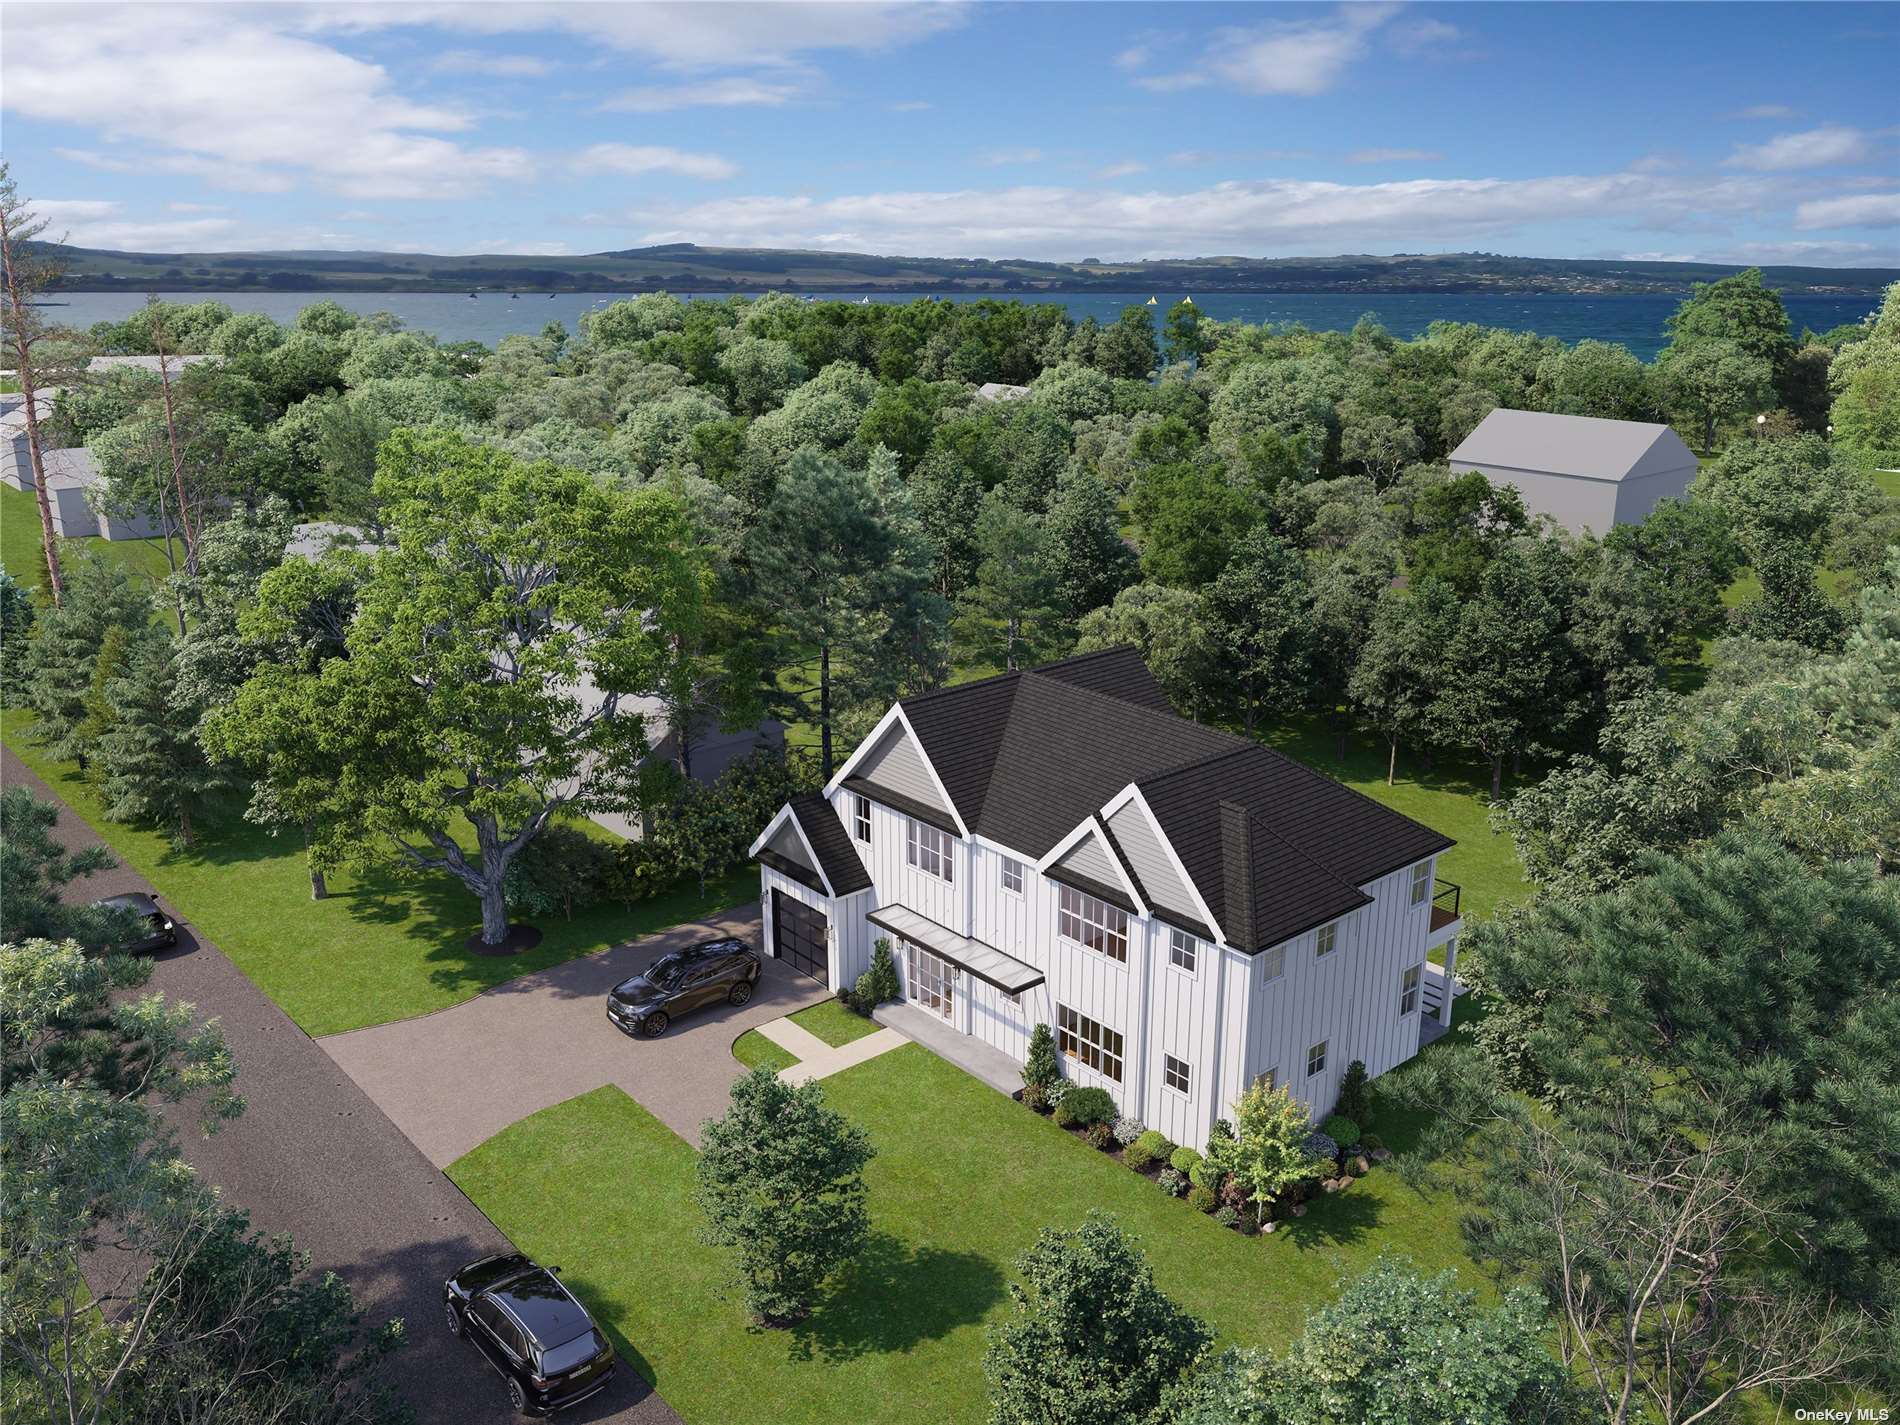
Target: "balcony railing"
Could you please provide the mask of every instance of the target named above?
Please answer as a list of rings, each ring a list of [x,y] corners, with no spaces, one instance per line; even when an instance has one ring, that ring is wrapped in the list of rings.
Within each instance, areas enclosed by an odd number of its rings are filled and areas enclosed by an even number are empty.
[[[1458,921],[1460,917],[1461,889],[1460,884],[1438,877],[1431,905],[1430,930],[1436,932]]]

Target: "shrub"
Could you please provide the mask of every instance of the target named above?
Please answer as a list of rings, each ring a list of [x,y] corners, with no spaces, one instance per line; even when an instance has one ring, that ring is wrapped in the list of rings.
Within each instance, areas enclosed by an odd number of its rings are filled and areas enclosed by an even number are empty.
[[[1357,1122],[1340,1114],[1335,1114],[1327,1119],[1323,1124],[1320,1131],[1335,1141],[1341,1150],[1349,1149],[1360,1142],[1361,1134]]]
[[[1242,1219],[1242,1214],[1238,1208],[1230,1204],[1222,1204],[1214,1214],[1215,1221],[1223,1227],[1236,1228],[1240,1226]]]
[[[1040,1086],[1026,1085],[1022,1091],[1020,1100],[1023,1106],[1041,1114],[1048,1110],[1047,1094]]]
[[[1025,1085],[1033,1085],[1046,1089],[1062,1081],[1060,1063],[1057,1056],[1053,1034],[1048,1024],[1038,1023],[1032,1031],[1022,1075]],[[1059,1101],[1059,1097],[1051,1095],[1051,1104]]]
[[[1190,1147],[1177,1147],[1170,1156],[1169,1161],[1171,1167],[1186,1177],[1201,1160],[1201,1153]]]
[[[1091,1147],[1105,1151],[1111,1149],[1115,1144],[1112,1126],[1105,1121],[1097,1121],[1087,1125],[1082,1136]]]
[[[1053,1109],[1061,1103],[1073,1086],[1068,1080],[1058,1078],[1042,1086],[1047,1104]]]
[[[1155,1163],[1164,1160],[1172,1145],[1158,1130],[1149,1129],[1144,1131],[1124,1149],[1124,1161],[1132,1170],[1144,1171]]]
[[[1339,1153],[1339,1147],[1336,1141],[1323,1131],[1316,1131],[1307,1135],[1302,1145],[1304,1151],[1311,1158],[1332,1162],[1337,1160]]]
[[[1102,1123],[1112,1125],[1118,1112],[1113,1099],[1106,1090],[1094,1087],[1074,1087],[1063,1097],[1062,1104],[1069,1111],[1074,1122],[1084,1124]]]
[[[1118,1143],[1124,1146],[1132,1143],[1144,1133],[1144,1125],[1137,1119],[1130,1116],[1124,1116],[1116,1119],[1113,1126],[1114,1135]]]
[[[1356,1059],[1350,1062],[1342,1079],[1334,1114],[1360,1124],[1365,1123],[1370,1116],[1367,1073],[1364,1062]]]
[[[1066,1094],[1062,1099],[1055,1103],[1053,1111],[1054,1120],[1059,1127],[1068,1128],[1075,1125],[1076,1119],[1073,1110],[1068,1106]]]
[[[1192,1165],[1188,1175],[1190,1182],[1196,1186],[1206,1187],[1211,1191],[1216,1190],[1225,1174],[1214,1164],[1204,1158]]]
[[[1246,1185],[1236,1175],[1228,1174],[1217,1188],[1217,1197],[1224,1206],[1230,1206],[1238,1213],[1250,1199],[1250,1194]]]
[[[1359,1141],[1359,1147],[1368,1154],[1383,1150],[1386,1146],[1377,1135],[1370,1133],[1364,1133]]]
[[[557,914],[571,920],[576,911],[588,909],[604,896],[615,862],[615,849],[573,826],[553,822],[522,847],[511,862],[504,878],[504,895],[510,908],[537,920]]]
[[[900,998],[901,990],[889,940],[881,936],[875,943],[871,968],[859,979],[858,988],[861,999],[866,994],[868,980],[869,1005],[873,1007]]]
[[[1189,1185],[1185,1175],[1170,1167],[1162,1170],[1156,1179],[1158,1187],[1172,1197],[1179,1197],[1188,1191]]]
[[[1196,1184],[1188,1191],[1187,1198],[1189,1206],[1202,1213],[1212,1213],[1217,1205],[1216,1195],[1210,1188]]]

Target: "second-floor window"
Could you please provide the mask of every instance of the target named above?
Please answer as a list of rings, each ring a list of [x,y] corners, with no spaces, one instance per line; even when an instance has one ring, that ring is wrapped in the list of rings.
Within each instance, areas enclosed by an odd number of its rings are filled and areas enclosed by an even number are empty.
[[[1337,948],[1338,940],[1339,921],[1334,921],[1321,927],[1318,933],[1316,945],[1316,958],[1322,958],[1332,953]]]
[[[855,838],[861,842],[868,843],[871,839],[871,817],[870,804],[867,798],[854,794],[853,799],[853,826]]]
[[[1285,947],[1281,945],[1262,953],[1260,957],[1262,968],[1262,983],[1270,983],[1279,979],[1283,976],[1285,968]]]
[[[1058,915],[1058,933],[1063,937],[1123,964],[1127,958],[1127,913],[1098,898],[1065,886],[1060,888]]]
[[[1427,862],[1422,862],[1412,867],[1410,885],[1410,904],[1415,907],[1425,902],[1430,898],[1432,879],[1431,865]]]
[[[907,858],[908,864],[947,882],[953,881],[953,864],[951,838],[948,833],[914,820],[908,822],[907,845]]]
[[[1000,863],[1000,883],[1003,890],[1012,894],[1022,895],[1024,886],[1024,869],[1022,863],[1011,858],[1003,857]]]
[[[1196,971],[1197,961],[1198,941],[1192,934],[1177,928],[1170,928],[1170,963],[1175,967],[1191,974]]]
[[[1066,1006],[1057,1003],[1057,1047],[1060,1052],[1118,1082],[1122,1080],[1123,1038],[1119,1032],[1112,1030]]]

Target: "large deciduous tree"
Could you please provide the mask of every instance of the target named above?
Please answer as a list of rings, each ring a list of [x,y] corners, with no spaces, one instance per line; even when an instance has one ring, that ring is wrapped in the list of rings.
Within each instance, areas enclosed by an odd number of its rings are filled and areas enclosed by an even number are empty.
[[[696,1200],[706,1218],[709,1241],[736,1250],[735,1276],[752,1312],[767,1325],[789,1325],[810,1314],[825,1279],[860,1252],[870,1231],[862,1171],[874,1154],[866,1133],[826,1106],[817,1082],[790,1085],[762,1066],[735,1083],[726,1115],[706,1123],[697,1171]]]
[[[682,506],[663,490],[609,491],[576,472],[527,464],[453,434],[398,431],[384,445],[377,482],[395,542],[368,555],[333,550],[325,564],[349,564],[357,581],[355,609],[339,652],[304,665],[263,664],[213,722],[212,741],[249,762],[268,763],[275,751],[293,746],[334,769],[319,834],[321,860],[362,859],[389,845],[412,867],[451,874],[480,899],[483,943],[498,944],[508,933],[504,881],[512,857],[558,813],[633,809],[640,762],[649,750],[642,719],[626,701],[655,685],[673,623],[694,614],[702,589],[684,552],[689,531]],[[278,582],[304,576],[285,567],[264,579],[260,595],[267,606]],[[457,836],[464,823],[474,838],[472,850]]]
[[[1241,540],[1230,563],[1206,592],[1204,608],[1210,632],[1223,652],[1224,669],[1248,733],[1253,731],[1259,718],[1293,710],[1307,698],[1312,642],[1312,589],[1301,553],[1262,527]]]
[[[53,603],[63,600],[64,582],[59,546],[47,491],[39,417],[35,349],[45,338],[48,330],[34,299],[55,282],[61,270],[53,244],[43,240],[50,221],[33,212],[29,201],[19,191],[8,164],[0,160],[0,277],[3,281],[6,344],[24,400],[23,411],[41,533],[41,548]]]
[[[1388,742],[1388,785],[1394,780],[1397,752],[1401,743],[1425,741],[1441,730],[1434,724],[1443,687],[1458,673],[1449,662],[1451,644],[1457,632],[1461,606],[1455,589],[1440,579],[1427,576],[1405,591],[1386,589],[1377,600],[1367,637],[1352,668],[1347,690],[1355,708]]]

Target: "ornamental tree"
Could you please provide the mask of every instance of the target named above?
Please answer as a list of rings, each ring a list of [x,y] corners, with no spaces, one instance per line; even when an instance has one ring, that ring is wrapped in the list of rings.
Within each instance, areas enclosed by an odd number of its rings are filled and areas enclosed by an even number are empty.
[[[1312,1129],[1305,1106],[1294,1100],[1285,1086],[1270,1086],[1258,1080],[1245,1091],[1234,1105],[1235,1138],[1223,1147],[1221,1167],[1235,1174],[1252,1200],[1264,1206],[1292,1184],[1315,1176],[1325,1166],[1306,1151],[1304,1144]]]
[[[983,1367],[991,1389],[991,1425],[1128,1425],[1154,1419],[1164,1390],[1204,1354],[1213,1339],[1210,1328],[1162,1294],[1138,1245],[1110,1216],[1092,1211],[1080,1227],[1070,1231],[1044,1227],[1031,1249],[1016,1262],[1023,1281],[1009,1285],[1014,1313],[991,1330]]]
[[[499,944],[508,932],[504,880],[511,860],[558,812],[631,811],[648,743],[642,718],[625,701],[654,687],[665,654],[668,630],[696,609],[703,587],[686,552],[686,514],[673,496],[649,487],[630,492],[604,489],[580,473],[526,464],[452,433],[397,431],[383,447],[376,483],[394,542],[369,554],[332,550],[317,569],[348,571],[358,587],[341,648],[300,662],[260,664],[231,704],[213,715],[212,741],[261,764],[283,756],[293,771],[321,761],[333,769],[315,835],[317,862],[367,859],[389,846],[412,868],[448,873],[480,898],[483,944]],[[310,577],[288,565],[264,578],[259,603],[270,607],[277,584]],[[465,822],[474,845],[457,835]]]
[[[707,1220],[706,1238],[711,1244],[735,1249],[734,1274],[749,1307],[765,1325],[789,1325],[809,1315],[825,1279],[862,1249],[870,1233],[863,1170],[874,1154],[867,1134],[825,1105],[823,1091],[815,1081],[793,1086],[762,1065],[734,1084],[725,1116],[705,1123],[694,1198]]]

